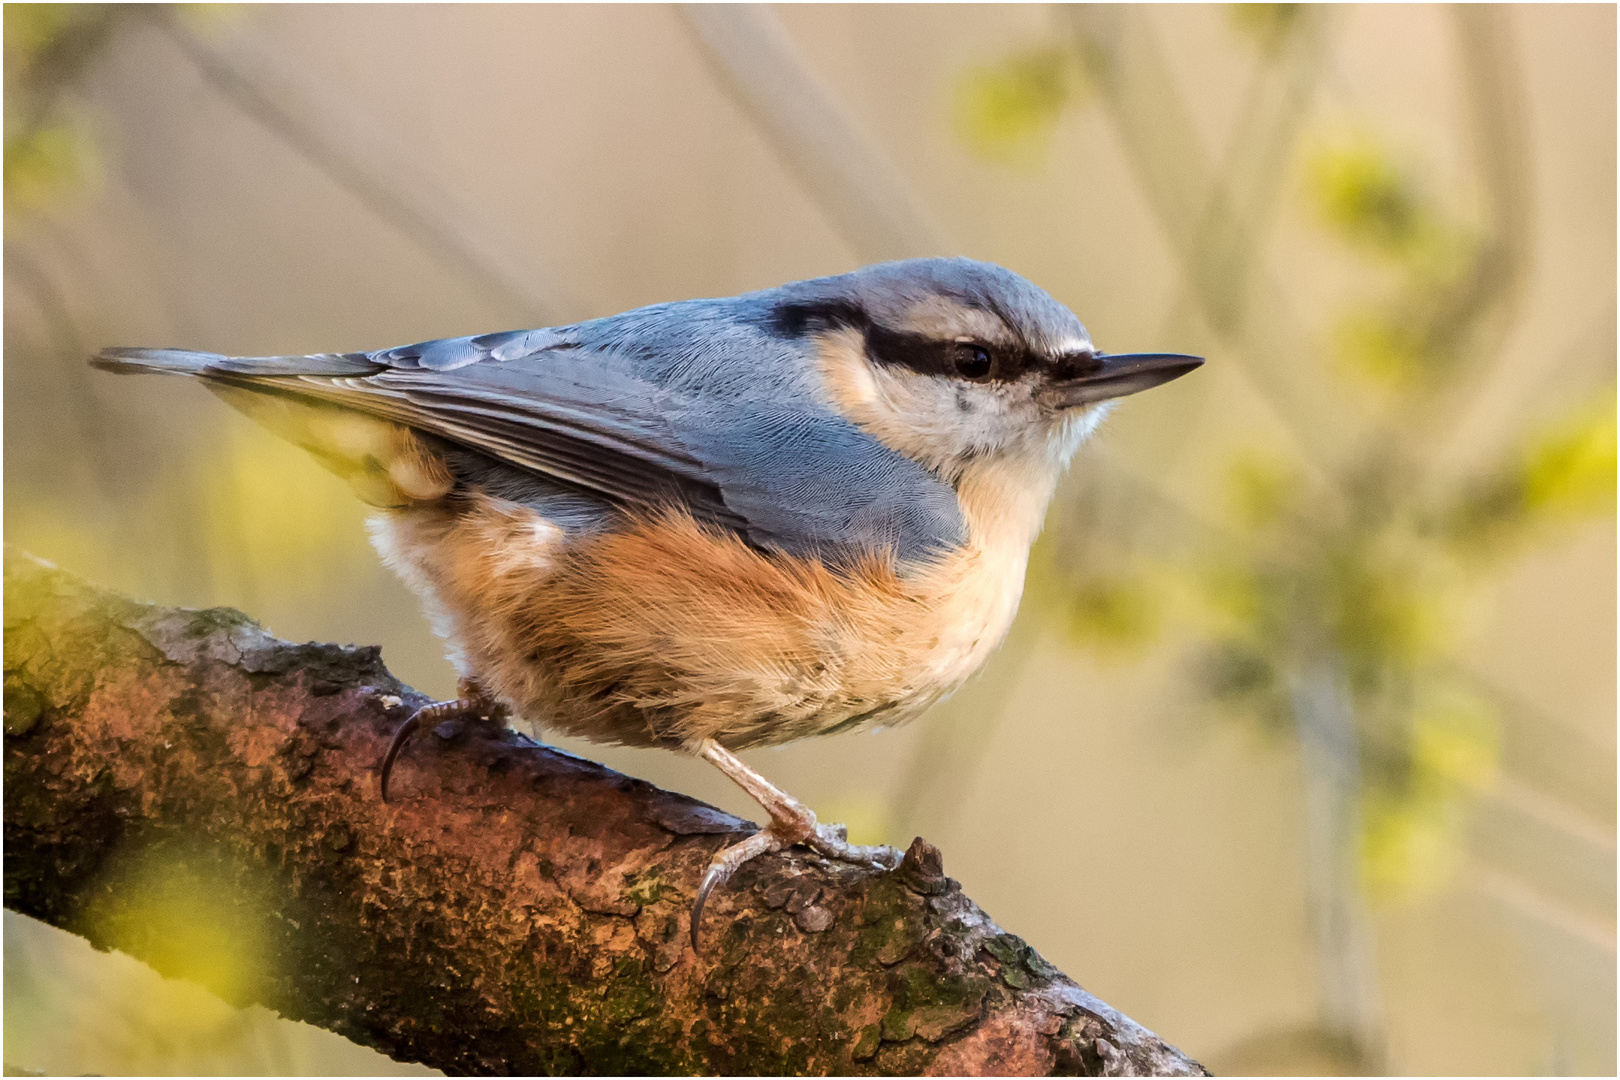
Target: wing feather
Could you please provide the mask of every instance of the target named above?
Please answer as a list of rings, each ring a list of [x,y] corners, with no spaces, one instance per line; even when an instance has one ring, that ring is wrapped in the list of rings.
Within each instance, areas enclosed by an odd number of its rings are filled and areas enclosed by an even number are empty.
[[[654,306],[582,325],[445,339],[373,352],[236,358],[184,350],[108,348],[93,362],[110,370],[188,374],[238,389],[336,406],[435,436],[622,506],[649,509],[681,505],[701,521],[734,531],[755,545],[836,560],[859,558],[887,549],[905,560],[926,559],[963,541],[967,528],[952,488],[925,468],[879,442],[806,388],[796,348],[718,306],[750,301],[745,298]]]
[[[685,450],[669,419],[682,405],[675,395],[587,357],[575,357],[564,351],[479,367],[447,365],[453,353],[413,348],[364,355],[368,368],[357,370],[358,354],[304,358],[251,358],[209,364],[200,375],[244,388],[316,400],[412,427],[621,504],[651,509],[678,504],[709,523],[746,534],[747,521],[727,505],[718,485],[698,457]],[[382,367],[381,356],[414,366]],[[414,367],[424,350],[436,363]]]

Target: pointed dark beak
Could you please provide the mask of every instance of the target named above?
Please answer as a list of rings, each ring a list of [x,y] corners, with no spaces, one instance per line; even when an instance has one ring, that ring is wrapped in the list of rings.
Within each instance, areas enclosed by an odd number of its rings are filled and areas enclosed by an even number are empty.
[[[1203,365],[1203,358],[1184,354],[1164,353],[1098,354],[1079,358],[1067,369],[1059,368],[1050,391],[1057,407],[1071,407],[1095,403],[1136,393],[1174,380]]]

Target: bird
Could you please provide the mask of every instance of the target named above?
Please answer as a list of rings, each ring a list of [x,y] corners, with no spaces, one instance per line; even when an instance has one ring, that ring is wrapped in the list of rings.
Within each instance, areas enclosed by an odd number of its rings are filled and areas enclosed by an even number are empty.
[[[382,800],[397,757],[416,728],[449,716],[523,720],[599,743],[665,748],[706,759],[762,806],[769,824],[713,856],[696,893],[689,928],[695,950],[705,900],[748,860],[802,843],[823,857],[892,870],[895,849],[860,845],[743,762],[737,751],[911,719],[964,683],[1000,644],[1018,609],[1030,549],[1069,460],[1119,398],[1180,378],[1204,362],[1186,353],[1102,353],[1073,311],[1022,276],[986,261],[943,256],[888,262],[730,297],[665,302],[575,324],[434,340],[370,352],[236,358],[185,349],[106,348],[90,361],[106,371],[194,376],[224,401],[310,453],[376,511],[367,524],[379,555],[419,597],[459,676],[458,698],[425,706],[399,728],[379,769]]]

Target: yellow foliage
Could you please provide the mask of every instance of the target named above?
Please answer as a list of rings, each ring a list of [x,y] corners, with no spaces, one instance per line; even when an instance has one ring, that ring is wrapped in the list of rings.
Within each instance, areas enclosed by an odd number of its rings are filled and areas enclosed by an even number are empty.
[[[1535,537],[1544,526],[1613,514],[1615,506],[1616,470],[1616,415],[1614,391],[1612,386],[1527,437],[1505,460],[1467,489],[1441,519],[1445,534],[1462,555],[1478,559],[1511,553],[1521,541]]]
[[[1396,165],[1378,142],[1366,136],[1353,136],[1320,148],[1308,157],[1306,172],[1308,193],[1325,225],[1344,239],[1390,257],[1406,255],[1424,239],[1431,226],[1412,182]]]
[[[1458,800],[1434,797],[1406,798],[1384,791],[1373,791],[1363,799],[1362,878],[1371,898],[1386,901],[1396,901],[1431,894],[1449,879],[1461,863],[1462,807]]]
[[[1161,619],[1160,604],[1147,576],[1137,576],[1108,578],[1090,577],[1071,584],[1069,590],[1068,628],[1074,638],[1090,646],[1118,653],[1136,651],[1148,645],[1158,634]]]
[[[4,54],[8,83],[27,76],[33,61],[77,21],[94,13],[94,6],[62,3],[6,3],[3,8]]]
[[[1326,617],[1339,647],[1354,666],[1410,670],[1436,653],[1445,641],[1450,607],[1452,575],[1403,528],[1354,541],[1342,555],[1327,562]]]
[[[55,89],[65,81],[64,75],[80,68],[115,9],[102,5],[12,3],[4,5],[5,116],[4,189],[6,212],[41,209],[94,174],[95,156],[90,141],[74,121],[62,118]]]
[[[1268,606],[1263,581],[1253,568],[1231,565],[1219,565],[1209,569],[1202,583],[1204,587],[1203,598],[1219,620],[1261,633],[1260,624]]]
[[[235,3],[208,3],[183,3],[174,5],[176,12],[188,23],[200,30],[207,30],[240,22],[244,14],[252,10],[250,5]]]
[[[1452,688],[1432,692],[1415,711],[1412,740],[1412,763],[1416,783],[1449,791],[1454,788],[1487,789],[1496,779],[1499,755],[1499,734],[1495,715],[1483,701]]]
[[[1525,454],[1523,468],[1523,486],[1526,505],[1532,511],[1563,517],[1585,516],[1596,511],[1612,511],[1615,505],[1616,481],[1616,405],[1612,387],[1600,401],[1587,404],[1533,438]]]
[[[1485,247],[1475,231],[1445,217],[1374,138],[1358,134],[1324,146],[1310,155],[1307,165],[1307,187],[1320,219],[1339,238],[1379,258],[1398,272],[1384,283],[1384,298],[1340,320],[1333,333],[1337,357],[1344,369],[1361,376],[1388,393],[1381,405],[1405,405],[1442,385],[1445,376],[1457,373],[1471,322],[1458,314],[1476,302]]]
[[[1389,319],[1382,314],[1356,313],[1341,319],[1334,332],[1335,355],[1346,369],[1385,389],[1398,391],[1411,388],[1425,372],[1425,342],[1412,324]]]
[[[1303,5],[1288,3],[1234,3],[1226,6],[1229,21],[1236,30],[1251,39],[1264,54],[1275,54],[1298,23]]]
[[[1239,523],[1250,529],[1260,529],[1276,524],[1297,497],[1299,476],[1282,458],[1254,453],[1238,456],[1228,471],[1229,496],[1234,516]]]
[[[1363,872],[1370,894],[1383,900],[1400,900],[1431,893],[1448,880],[1461,861],[1469,796],[1489,788],[1496,780],[1500,751],[1497,718],[1485,702],[1454,687],[1429,680],[1412,712],[1407,770],[1398,782],[1386,777],[1371,777],[1372,786],[1364,801]]]
[[[4,152],[4,191],[6,211],[43,209],[61,195],[78,185],[91,173],[94,160],[91,146],[72,124],[60,123],[35,128],[22,135],[6,140]]]
[[[1066,106],[1077,96],[1082,86],[1081,68],[1071,53],[1059,48],[1040,48],[1016,54],[999,63],[970,70],[958,86],[954,113],[959,136],[969,147],[984,156],[1015,162],[1038,154]]]

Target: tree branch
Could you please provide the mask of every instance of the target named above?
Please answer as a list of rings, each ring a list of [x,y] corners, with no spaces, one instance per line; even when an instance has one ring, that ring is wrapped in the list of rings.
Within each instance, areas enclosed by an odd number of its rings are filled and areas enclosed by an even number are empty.
[[[255,1002],[393,1055],[457,1073],[806,1073],[1199,1074],[1200,1066],[1064,977],[1016,937],[1001,932],[943,873],[938,852],[919,838],[892,874],[824,863],[805,851],[754,861],[710,901],[703,954],[694,956],[685,932],[693,890],[712,853],[752,827],[725,813],[502,730],[445,724],[411,748],[396,775],[398,801],[383,805],[373,772],[392,729],[426,699],[390,676],[375,649],[279,642],[236,611],[154,608],[105,593],[10,548],[5,555],[5,905],[144,960],[166,975],[193,978],[239,1006]]]

